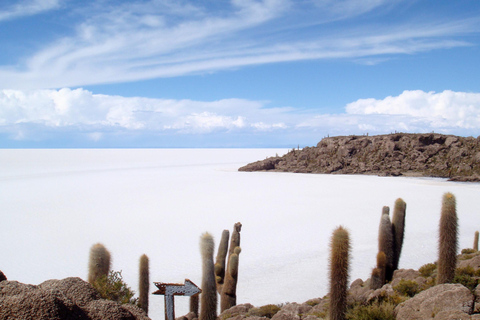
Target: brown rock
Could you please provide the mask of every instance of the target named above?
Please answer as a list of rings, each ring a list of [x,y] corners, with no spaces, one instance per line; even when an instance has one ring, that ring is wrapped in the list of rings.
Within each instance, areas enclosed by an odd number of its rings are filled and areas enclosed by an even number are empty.
[[[242,304],[234,306],[228,309],[223,311],[219,316],[219,318],[224,319],[234,318],[235,317],[240,316],[239,320],[240,319],[244,319],[249,310],[255,307],[247,302],[246,304]]]
[[[7,280],[7,278],[1,270],[0,271],[0,282],[3,281]]]
[[[467,288],[459,284],[442,284],[423,291],[412,298],[402,303],[395,308],[396,318],[398,320],[406,320],[435,319],[437,315],[443,316],[449,313],[439,313],[444,312],[457,311],[463,313],[467,316],[473,312],[474,296]]]
[[[300,314],[301,315],[308,313],[312,308],[312,307],[306,304],[290,303],[288,303],[278,312],[272,317],[272,320],[300,320],[301,318]]]
[[[149,320],[148,316],[139,308],[133,305],[121,305],[115,302],[106,300],[99,299],[99,295],[90,284],[78,278],[67,278],[62,280],[49,280],[37,286],[33,285],[24,284],[14,281],[4,281],[0,282],[0,319],[5,320],[13,319],[58,320],[70,319],[85,320],[103,319],[134,320]]]

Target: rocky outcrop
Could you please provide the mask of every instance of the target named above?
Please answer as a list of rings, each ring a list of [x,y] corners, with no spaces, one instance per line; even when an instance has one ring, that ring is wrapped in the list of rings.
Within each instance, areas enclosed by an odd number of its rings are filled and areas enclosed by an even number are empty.
[[[37,286],[33,285],[25,284],[15,281],[0,281],[0,319],[4,320],[13,319],[63,320],[68,319],[95,320],[100,319],[105,320],[145,320],[149,319],[143,310],[132,305],[121,305],[115,302],[101,299],[97,291],[88,283],[78,278],[71,277],[61,280],[48,280]]]
[[[442,284],[423,291],[412,298],[398,305],[395,309],[397,320],[444,319],[471,319],[470,315],[472,314],[473,310],[475,297],[467,288],[460,284]]]
[[[252,163],[240,168],[239,171],[270,171],[312,173],[359,174],[369,174],[385,176],[397,176],[401,175],[417,176],[441,177],[461,181],[480,181],[480,138],[465,137],[437,134],[417,134],[398,133],[389,135],[367,136],[341,136],[324,138],[314,147],[307,147],[300,150],[292,150],[282,157],[273,157]]]

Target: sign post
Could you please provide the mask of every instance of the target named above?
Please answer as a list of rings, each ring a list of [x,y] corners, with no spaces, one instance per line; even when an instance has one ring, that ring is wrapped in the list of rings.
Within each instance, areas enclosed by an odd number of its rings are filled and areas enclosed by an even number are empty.
[[[202,290],[191,281],[189,279],[185,279],[185,284],[176,284],[168,283],[154,282],[155,286],[159,289],[152,294],[160,295],[164,295],[165,303],[165,320],[175,320],[174,303],[174,295],[187,296],[193,296],[202,292]]]

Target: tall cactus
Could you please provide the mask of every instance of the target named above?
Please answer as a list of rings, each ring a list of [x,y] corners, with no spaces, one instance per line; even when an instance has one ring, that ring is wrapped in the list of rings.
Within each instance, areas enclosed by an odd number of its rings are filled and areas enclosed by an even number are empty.
[[[189,311],[195,314],[195,318],[198,318],[199,312],[199,294],[194,294],[196,295],[190,296],[189,307]]]
[[[330,269],[330,306],[329,310],[330,316],[329,320],[344,320],[347,304],[347,290],[349,266],[350,242],[348,231],[341,226],[340,225],[333,233],[331,240]]]
[[[382,214],[379,228],[378,245],[378,252],[384,252],[386,256],[385,281],[391,281],[393,277],[394,243],[393,230],[389,215],[389,206],[384,206],[382,210]]]
[[[393,260],[393,271],[398,269],[400,257],[402,249],[404,237],[405,222],[406,212],[406,203],[400,197],[395,202],[393,215],[392,220],[392,228],[394,241]]]
[[[140,307],[148,314],[149,300],[149,259],[147,255],[143,254],[140,258],[139,267],[139,298],[138,303]]]
[[[217,254],[216,258],[215,267],[215,271],[217,290],[218,293],[221,294],[223,287],[225,275],[225,266],[228,249],[229,234],[229,230],[223,230],[222,235]]]
[[[439,232],[439,254],[437,270],[437,284],[450,283],[453,281],[455,273],[456,263],[456,256],[458,248],[458,240],[457,236],[458,222],[456,211],[456,203],[455,196],[451,193],[445,193],[443,196]]]
[[[88,277],[88,283],[94,284],[97,280],[103,276],[107,277],[110,269],[111,260],[111,256],[109,252],[102,243],[97,243],[92,246],[90,250],[89,262]]]
[[[474,236],[474,240],[473,247],[474,251],[478,251],[479,237],[479,232],[477,231],[476,230]]]
[[[215,278],[213,257],[214,249],[214,241],[212,236],[208,233],[204,233],[201,237],[200,242],[200,249],[202,260],[202,285],[201,302],[199,320],[216,320],[217,312],[217,295]]]
[[[221,312],[230,308],[236,305],[236,288],[238,279],[238,275],[239,255],[241,251],[240,244],[240,233],[242,224],[239,222],[234,225],[234,229],[232,233],[230,244],[228,261],[225,276],[224,282],[221,294],[221,304],[220,308]]]

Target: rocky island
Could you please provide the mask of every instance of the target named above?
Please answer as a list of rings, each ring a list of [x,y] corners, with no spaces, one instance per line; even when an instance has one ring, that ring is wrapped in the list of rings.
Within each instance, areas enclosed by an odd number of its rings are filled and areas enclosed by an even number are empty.
[[[240,168],[239,171],[266,171],[335,174],[363,174],[385,176],[416,176],[448,178],[454,181],[480,181],[480,138],[455,136],[432,133],[424,134],[395,133],[386,135],[368,136],[344,136],[328,137],[321,140],[316,147],[306,147],[302,149],[294,149],[282,156],[272,157],[252,163]]]

